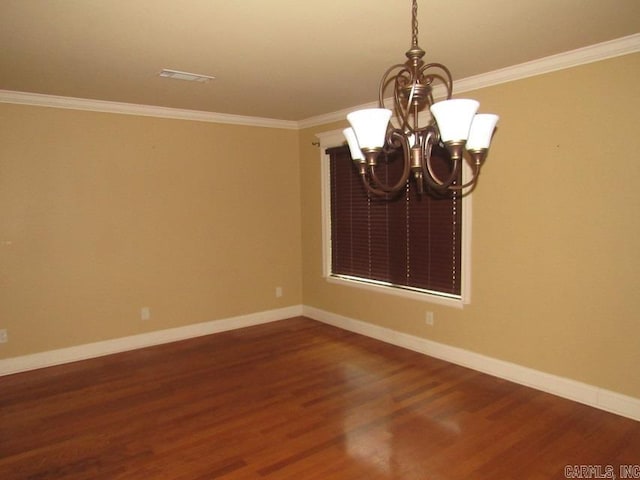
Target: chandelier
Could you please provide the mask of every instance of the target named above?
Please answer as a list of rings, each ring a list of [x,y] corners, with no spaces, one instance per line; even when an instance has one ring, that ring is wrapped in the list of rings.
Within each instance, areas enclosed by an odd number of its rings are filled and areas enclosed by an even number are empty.
[[[439,63],[426,63],[422,60],[426,52],[418,46],[417,0],[412,0],[412,47],[406,52],[407,62],[394,65],[385,72],[381,80],[379,90],[379,107],[360,110],[349,113],[347,118],[351,126],[343,131],[348,143],[351,155],[367,191],[376,195],[389,197],[405,187],[408,178],[412,173],[420,193],[425,191],[425,185],[438,192],[467,189],[465,193],[474,187],[487,154],[493,133],[499,117],[493,114],[477,114],[479,102],[469,99],[451,99],[453,83],[451,74],[447,67]],[[399,149],[403,152],[403,173],[396,183],[390,185],[381,180],[376,170],[381,154]],[[450,156],[449,170],[443,179],[439,177],[432,166],[432,148],[437,145],[445,146]],[[471,177],[464,185],[457,182],[465,158],[471,167]],[[446,100],[434,102],[433,89],[436,84],[443,84],[446,90]],[[428,106],[431,114],[424,126],[420,126],[421,114]],[[393,102],[393,110],[386,107],[385,102]],[[386,93],[392,87],[392,96],[385,98]]]

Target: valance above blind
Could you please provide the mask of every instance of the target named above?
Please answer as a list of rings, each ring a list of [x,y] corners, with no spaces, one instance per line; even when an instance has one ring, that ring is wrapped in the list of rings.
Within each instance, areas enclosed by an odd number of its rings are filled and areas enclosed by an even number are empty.
[[[414,182],[409,181],[404,189],[390,201],[367,193],[353,164],[347,147],[337,147],[326,150],[330,160],[331,212],[331,274],[335,276],[446,295],[459,297],[461,293],[460,267],[461,263],[461,240],[462,200],[459,194],[449,192],[443,196],[432,192],[420,196],[414,189]],[[390,154],[376,167],[380,178],[394,183],[400,177],[402,169],[402,154]],[[434,164],[444,178],[447,169],[446,150],[438,148],[434,160]]]

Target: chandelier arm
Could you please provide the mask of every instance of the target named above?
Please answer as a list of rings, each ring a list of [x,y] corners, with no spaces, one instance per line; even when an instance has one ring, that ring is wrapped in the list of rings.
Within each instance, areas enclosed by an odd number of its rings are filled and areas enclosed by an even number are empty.
[[[405,186],[408,178],[409,172],[409,168],[407,168],[408,163],[406,161],[402,177],[400,179],[395,185],[389,186],[380,180],[377,175],[375,171],[375,167],[369,165],[369,175],[376,187],[380,189],[386,193],[394,193],[398,191]]]
[[[385,108],[384,97],[384,93],[386,89],[387,84],[391,81],[395,79],[404,71],[410,73],[407,69],[405,64],[395,64],[386,70],[381,79],[379,87],[379,105],[381,108]],[[399,72],[393,76],[390,77],[390,75],[395,69],[399,69]]]
[[[480,165],[474,165],[474,171],[470,180],[466,183],[462,185],[451,185],[447,187],[448,190],[455,191],[461,191],[468,188],[474,189],[473,188],[477,183],[478,177],[480,173]],[[470,192],[465,192],[468,193]]]
[[[451,99],[453,88],[453,79],[449,69],[443,64],[433,62],[435,63],[424,64],[420,69],[420,74],[425,75],[431,78],[436,78],[440,80],[445,86],[447,90],[447,99]],[[444,75],[436,73],[427,73],[427,71],[433,69],[438,69],[442,71]]]
[[[452,189],[453,184],[459,175],[461,167],[461,157],[454,156],[451,160],[453,165],[452,172],[446,180],[441,180],[434,170],[431,163],[433,145],[437,143],[439,139],[439,135],[435,129],[435,127],[431,127],[427,132],[422,148],[422,152],[421,165],[424,179],[429,186],[439,191],[444,191],[448,189]]]
[[[431,162],[431,152],[429,156],[424,158],[423,169],[426,167],[427,174],[425,178],[428,184],[435,189],[443,191],[452,188],[453,184],[460,173],[461,163],[460,159],[452,159],[453,168],[450,176],[444,181],[440,179],[434,171]]]
[[[389,84],[393,82],[393,108],[391,110],[395,112],[397,121],[400,122],[399,128],[404,130],[407,126],[408,111],[401,102],[400,91],[398,84],[401,78],[413,77],[412,72],[408,70],[406,64],[396,64],[387,69],[387,70],[382,77],[379,88],[379,106],[382,108],[387,108],[385,102],[385,92]],[[395,70],[399,70],[398,71],[394,73]]]
[[[427,184],[436,190],[443,192],[448,190],[451,191],[461,191],[470,187],[469,193],[476,185],[480,172],[482,164],[478,161],[472,165],[473,171],[470,180],[461,185],[453,185],[454,182],[458,175],[463,163],[463,159],[453,160],[454,166],[451,176],[447,180],[443,181],[439,179],[433,170],[430,161],[431,156],[429,152],[429,157],[425,157],[425,161],[428,173],[428,175],[423,175]]]
[[[387,198],[389,198],[391,192],[388,192],[371,186],[369,182],[367,181],[366,176],[365,174],[360,174],[361,179],[364,186],[367,192],[375,195]]]
[[[406,62],[402,67],[393,77],[389,78],[386,84],[394,81],[394,103],[396,116],[401,122],[400,128],[405,132],[409,131],[413,133],[416,129],[416,126],[410,124],[411,115],[413,114],[412,109],[415,109],[420,101],[417,98],[424,95],[422,78],[422,69],[417,66]],[[380,95],[383,96],[383,91]]]
[[[394,185],[390,186],[380,180],[375,170],[375,166],[373,164],[369,164],[369,169],[368,170],[369,176],[376,188],[387,193],[395,193],[405,186],[410,174],[410,149],[407,138],[403,135],[401,130],[397,129],[393,129],[388,134],[388,143],[393,146],[399,144],[401,145],[403,152],[403,171],[401,176],[397,182]]]
[[[395,79],[396,81],[396,85],[394,89],[394,96],[395,110],[398,115],[396,116],[400,122],[400,129],[404,131],[411,130],[408,119],[409,119],[409,111],[410,101],[408,102],[406,108],[402,101],[402,96],[400,91],[397,86],[398,78],[396,75]]]

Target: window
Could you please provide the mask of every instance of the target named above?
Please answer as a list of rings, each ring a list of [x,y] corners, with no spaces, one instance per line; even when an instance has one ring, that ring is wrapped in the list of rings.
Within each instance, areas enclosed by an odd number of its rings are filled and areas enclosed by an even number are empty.
[[[327,149],[324,156],[325,216],[325,274],[330,281],[346,282],[358,286],[380,289],[392,293],[407,295],[460,307],[469,300],[464,294],[466,286],[465,231],[463,223],[468,217],[462,210],[470,205],[457,194],[436,195],[418,194],[411,178],[406,188],[391,201],[367,194],[356,172],[347,147],[341,146]],[[392,181],[398,177],[402,168],[402,153],[388,156],[387,161],[379,163],[379,177]],[[447,169],[446,150],[437,151],[436,168]]]

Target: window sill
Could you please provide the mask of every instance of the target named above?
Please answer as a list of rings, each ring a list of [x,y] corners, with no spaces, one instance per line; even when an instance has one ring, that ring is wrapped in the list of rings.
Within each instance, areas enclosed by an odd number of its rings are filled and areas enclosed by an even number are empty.
[[[460,309],[464,308],[466,302],[460,297],[451,295],[430,293],[422,290],[392,286],[383,282],[365,281],[358,279],[341,276],[330,275],[325,277],[326,281],[333,284],[364,289],[381,294],[388,294],[429,303],[437,304]]]

